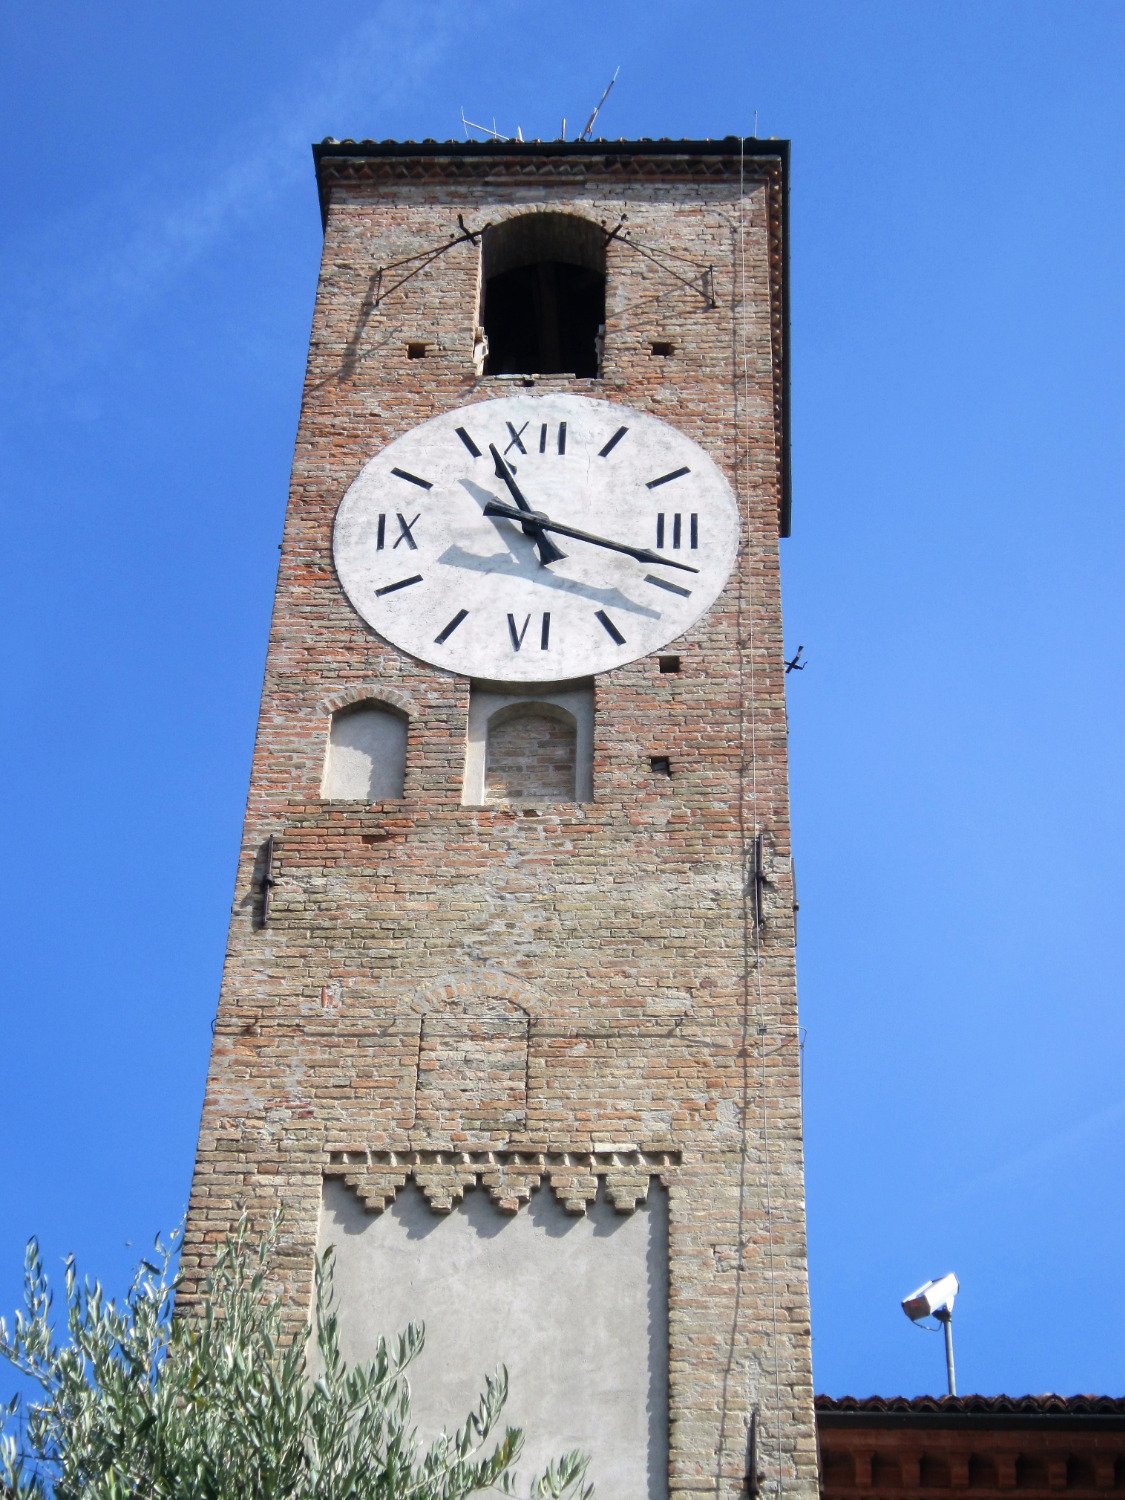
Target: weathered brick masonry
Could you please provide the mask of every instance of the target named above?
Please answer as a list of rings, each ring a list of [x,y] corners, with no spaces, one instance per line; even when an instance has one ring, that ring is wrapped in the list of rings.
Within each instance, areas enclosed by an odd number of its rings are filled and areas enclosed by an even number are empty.
[[[282,1290],[296,1319],[306,1314],[323,1176],[362,1154],[464,1152],[519,1167],[519,1153],[619,1155],[622,1171],[658,1158],[670,1195],[670,1492],[677,1497],[744,1495],[751,1414],[758,1471],[786,1494],[810,1497],[817,1491],[808,1316],[784,688],[777,540],[784,508],[784,148],[774,143],[568,145],[330,146],[318,153],[325,240],[231,926],[184,1251],[189,1293],[241,1208],[286,1210]],[[596,679],[592,803],[461,806],[470,683],[413,659],[376,637],[353,612],[334,576],[330,542],[336,505],[365,459],[432,414],[513,391],[512,378],[477,376],[472,363],[481,251],[459,231],[546,207],[622,228],[607,244],[607,315],[601,379],[543,378],[536,386],[605,397],[661,417],[706,447],[730,478],[743,513],[741,560],[717,603],[675,646],[682,670],[662,673],[653,657]],[[331,709],[370,695],[409,714],[405,796],[372,806],[319,800]],[[262,925],[262,846],[275,839],[268,927]],[[672,776],[653,773],[654,754],[670,758]],[[766,882],[753,880],[758,834]]]

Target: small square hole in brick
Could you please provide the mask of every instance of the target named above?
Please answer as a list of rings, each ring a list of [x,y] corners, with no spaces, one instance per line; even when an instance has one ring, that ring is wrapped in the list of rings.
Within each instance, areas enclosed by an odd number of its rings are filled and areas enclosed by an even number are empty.
[[[423,342],[408,342],[407,347],[407,358],[413,360],[425,358],[427,353],[427,345]]]
[[[659,670],[660,674],[677,673],[681,672],[681,658],[677,655],[665,655],[659,657]]]
[[[662,357],[669,357],[674,354],[675,346],[671,341],[657,340],[651,342],[651,352],[653,356]]]
[[[650,766],[651,770],[654,775],[666,776],[670,777],[672,775],[670,757],[663,755],[654,755],[650,757]]]

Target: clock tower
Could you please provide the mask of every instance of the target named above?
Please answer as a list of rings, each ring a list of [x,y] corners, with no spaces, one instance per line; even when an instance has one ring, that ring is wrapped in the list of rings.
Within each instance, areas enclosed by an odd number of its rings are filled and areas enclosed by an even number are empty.
[[[527,1467],[574,1446],[591,1454],[590,1476],[604,1500],[816,1494],[777,537],[789,531],[785,142],[324,142],[314,152],[326,232],[232,918],[183,1255],[188,1299],[241,1211],[285,1210],[276,1290],[297,1325],[307,1314],[316,1250],[334,1244],[343,1347],[355,1359],[411,1319],[427,1322],[427,1347],[412,1376],[419,1422],[429,1430],[458,1421],[496,1363],[510,1368],[509,1418],[528,1430]]]

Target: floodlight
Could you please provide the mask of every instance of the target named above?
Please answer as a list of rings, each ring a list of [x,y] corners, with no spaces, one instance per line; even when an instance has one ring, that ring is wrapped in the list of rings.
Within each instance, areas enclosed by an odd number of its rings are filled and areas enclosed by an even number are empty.
[[[955,1297],[960,1289],[956,1275],[950,1273],[937,1279],[928,1281],[902,1301],[903,1311],[915,1322],[928,1316],[938,1316],[942,1311],[951,1314]]]

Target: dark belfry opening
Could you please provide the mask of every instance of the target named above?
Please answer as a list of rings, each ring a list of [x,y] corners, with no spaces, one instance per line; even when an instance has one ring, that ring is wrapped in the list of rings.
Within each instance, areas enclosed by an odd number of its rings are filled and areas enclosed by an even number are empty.
[[[601,334],[605,319],[605,233],[597,224],[570,214],[531,212],[487,229],[483,243],[482,321],[488,344],[485,374],[570,374],[584,378],[599,375]]]

